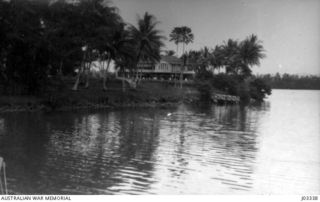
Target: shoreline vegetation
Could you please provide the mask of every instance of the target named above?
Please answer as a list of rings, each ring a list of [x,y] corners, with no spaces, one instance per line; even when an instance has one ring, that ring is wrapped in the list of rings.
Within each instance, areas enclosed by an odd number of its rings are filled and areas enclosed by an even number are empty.
[[[100,85],[101,81],[97,79],[90,79],[91,84],[90,88],[84,88],[84,83],[79,85],[81,90],[77,91],[71,90],[70,86],[72,86],[72,79],[65,79],[64,84],[59,90],[55,89],[43,95],[35,96],[0,96],[0,112],[25,112],[48,111],[65,111],[85,109],[105,109],[128,108],[169,108],[174,107],[182,103],[187,103],[192,104],[202,102],[200,99],[201,95],[193,82],[184,82],[183,88],[176,88],[174,82],[152,81],[141,81],[143,85],[139,85],[135,90],[126,85],[124,92],[121,82],[111,79],[107,81],[109,88],[102,92]],[[223,93],[222,91],[216,90],[211,93]]]
[[[192,103],[203,102],[227,103],[231,100],[240,100],[240,104],[247,104],[253,101],[262,102],[265,97],[271,93],[270,77],[260,77],[252,75],[252,68],[260,65],[260,60],[266,57],[262,43],[254,33],[242,40],[229,39],[213,47],[204,47],[198,50],[187,50],[187,45],[194,42],[194,36],[191,28],[184,26],[174,27],[168,38],[162,35],[162,31],[157,29],[159,23],[155,16],[147,12],[138,18],[136,25],[127,24],[119,14],[118,9],[104,0],[80,0],[76,1],[60,0],[56,1],[44,0],[39,1],[27,0],[0,1],[0,112],[13,111],[65,110],[83,108],[145,107],[172,106],[182,102]],[[155,67],[161,60],[162,56],[172,56],[176,58],[175,63],[170,64],[171,72],[156,72]],[[171,41],[177,45],[177,52],[163,49],[166,41]],[[179,46],[182,46],[182,55],[178,54]],[[193,72],[192,76],[186,74],[187,70]],[[150,65],[147,71],[145,64]]]

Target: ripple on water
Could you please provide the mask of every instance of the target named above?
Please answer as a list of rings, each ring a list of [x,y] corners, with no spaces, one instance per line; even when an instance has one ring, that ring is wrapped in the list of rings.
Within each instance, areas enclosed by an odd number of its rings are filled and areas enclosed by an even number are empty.
[[[9,167],[8,178],[10,193],[39,194],[194,194],[237,194],[272,193],[284,186],[292,190],[298,188],[302,190],[306,187],[316,190],[320,184],[316,182],[320,177],[313,172],[304,172],[307,164],[310,171],[319,170],[319,162],[314,160],[301,163],[301,159],[284,161],[284,159],[271,161],[279,156],[265,152],[266,146],[276,148],[281,142],[269,138],[276,138],[282,135],[277,132],[277,136],[263,133],[271,128],[261,130],[273,115],[270,106],[264,108],[252,107],[243,108],[232,106],[221,106],[207,107],[182,105],[178,108],[173,110],[157,109],[129,109],[110,112],[109,111],[93,112],[37,114],[10,114],[0,117],[0,154],[4,156]],[[297,168],[297,172],[284,172],[291,167]],[[298,178],[287,174],[298,173]],[[259,165],[267,165],[269,170]],[[315,138],[309,145],[316,142]],[[271,185],[278,188],[271,189]],[[289,132],[294,134],[294,129]]]

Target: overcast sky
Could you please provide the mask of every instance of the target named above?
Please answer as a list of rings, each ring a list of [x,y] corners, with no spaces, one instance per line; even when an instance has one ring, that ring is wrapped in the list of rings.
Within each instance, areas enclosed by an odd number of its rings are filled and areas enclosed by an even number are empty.
[[[257,34],[259,39],[263,41],[263,45],[266,51],[267,58],[263,59],[260,67],[254,67],[254,73],[273,73],[315,74],[320,75],[320,0],[113,0],[113,4],[119,8],[120,14],[126,22],[136,25],[137,15],[143,15],[146,11],[154,15],[160,21],[159,28],[168,39],[170,31],[176,26],[187,26],[191,28],[195,36],[193,44],[188,45],[186,49],[199,49],[205,46],[213,47],[230,38],[242,40],[247,36],[251,34]],[[167,39],[165,49],[177,50],[175,44]]]

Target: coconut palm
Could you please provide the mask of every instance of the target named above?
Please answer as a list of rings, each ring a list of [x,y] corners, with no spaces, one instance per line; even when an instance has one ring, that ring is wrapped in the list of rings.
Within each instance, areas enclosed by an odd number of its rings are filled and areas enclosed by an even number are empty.
[[[251,75],[251,67],[255,66],[255,65],[259,66],[260,64],[260,59],[262,59],[265,57],[264,50],[263,45],[262,47],[261,41],[259,41],[256,35],[253,34],[249,36],[239,44],[239,52],[240,62],[240,68],[239,70],[242,75],[246,77]]]
[[[251,67],[255,65],[260,65],[260,59],[264,58],[265,56],[263,47],[258,39],[256,35],[251,35],[244,40],[240,42],[230,39],[223,45],[222,50],[224,57],[223,62],[226,68],[226,72],[235,74],[243,76],[244,78],[251,75]]]
[[[214,69],[218,69],[219,72],[220,68],[224,66],[224,59],[225,59],[224,57],[223,50],[222,46],[216,45],[211,54],[210,63],[213,67]]]
[[[159,61],[161,57],[160,54],[160,48],[164,45],[162,41],[166,38],[161,35],[160,36],[160,31],[156,29],[156,27],[159,23],[154,16],[146,12],[142,18],[139,17],[138,21],[138,25],[137,27],[133,26],[130,26],[129,29],[132,39],[134,39],[136,43],[137,56],[136,57],[136,66],[135,64],[136,70],[136,81],[138,81],[139,70],[138,69],[138,62],[142,60],[147,61],[155,62]]]
[[[239,64],[240,64],[239,46],[239,42],[237,40],[229,39],[228,40],[228,41],[223,43],[222,50],[223,48],[224,65],[226,68],[226,73],[228,73],[237,74],[240,66]]]
[[[169,36],[170,37],[170,41],[174,41],[174,42],[176,45],[176,52],[177,56],[179,54],[178,49],[179,51],[179,43],[181,43],[182,42],[181,27],[175,27],[171,32]]]
[[[185,52],[185,46],[188,44],[193,42],[194,38],[194,36],[192,32],[191,28],[184,26],[182,27],[180,27],[180,33],[179,33],[181,36],[181,41],[183,45],[182,51],[184,55]]]
[[[112,55],[112,59],[114,60],[116,69],[117,68],[121,68],[119,69],[124,73],[125,68],[131,70],[133,70],[132,69],[134,65],[133,60],[134,62],[137,56],[136,49],[136,45],[135,41],[131,38],[130,33],[128,30],[127,31],[123,25],[122,28],[115,33],[112,46],[113,48]],[[116,79],[122,80],[124,85],[124,82],[128,82],[130,86],[135,87],[135,85],[132,81],[127,79],[123,77],[118,77],[118,71],[116,71]]]
[[[200,53],[200,57],[199,64],[201,64],[201,66],[202,66],[206,69],[208,69],[210,64],[210,62],[212,55],[208,47],[206,45],[205,47],[201,49],[199,53]]]
[[[112,37],[102,46],[101,47],[100,51],[106,60],[107,60],[106,69],[102,68],[104,70],[103,77],[103,90],[107,90],[106,84],[107,76],[109,67],[112,60],[116,61],[120,60],[124,57],[131,58],[134,54],[134,50],[133,41],[130,37],[128,30],[125,29],[125,24],[122,23],[117,26],[113,31]]]
[[[188,44],[193,42],[194,36],[192,33],[191,29],[189,27],[183,26],[180,31],[182,43],[182,51],[184,56],[185,54],[185,46]],[[183,73],[186,63],[186,58],[184,58],[183,63],[183,68],[181,68],[180,75],[180,88],[182,88]]]
[[[183,27],[175,27],[172,31],[170,35],[170,41],[174,41],[177,45],[177,47],[179,43],[182,43],[182,48],[183,64],[183,68],[181,68],[180,75],[180,88],[182,88],[183,70],[186,64],[186,60],[185,47],[186,45],[193,42],[194,36],[192,32],[191,28],[190,28],[186,26],[181,26]]]
[[[82,47],[86,47],[83,53],[85,59],[87,60],[92,58],[88,58],[88,57],[92,51],[99,50],[106,44],[110,43],[114,31],[119,25],[122,21],[121,17],[119,16],[115,7],[111,7],[104,3],[103,0],[89,0],[85,1],[81,1],[75,8],[76,14],[72,19],[72,23],[70,23],[69,28],[73,31],[75,40],[81,41]],[[80,76],[85,68],[83,64],[79,69],[77,78],[75,83],[72,89],[77,91]],[[87,69],[87,74],[91,69]],[[107,53],[110,54],[110,52]]]

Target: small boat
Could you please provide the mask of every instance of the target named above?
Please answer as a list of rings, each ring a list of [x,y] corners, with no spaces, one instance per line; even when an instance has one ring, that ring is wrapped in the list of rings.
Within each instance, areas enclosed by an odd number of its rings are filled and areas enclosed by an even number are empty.
[[[5,194],[6,195],[8,194],[7,190],[7,186],[6,175],[5,163],[2,157],[0,157],[0,188],[1,194]]]

